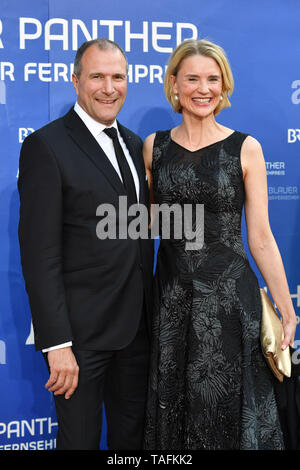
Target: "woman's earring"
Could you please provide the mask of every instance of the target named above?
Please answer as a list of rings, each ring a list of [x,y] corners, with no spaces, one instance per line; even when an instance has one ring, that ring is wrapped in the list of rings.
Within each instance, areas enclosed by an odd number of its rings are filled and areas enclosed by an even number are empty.
[[[178,98],[178,95],[176,94],[175,93],[174,98],[177,102]]]

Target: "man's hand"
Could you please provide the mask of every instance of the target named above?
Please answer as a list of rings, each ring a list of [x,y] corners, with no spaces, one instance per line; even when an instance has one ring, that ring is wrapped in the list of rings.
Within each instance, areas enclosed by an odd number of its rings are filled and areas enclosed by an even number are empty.
[[[50,368],[50,376],[45,386],[50,392],[54,392],[54,395],[61,395],[65,394],[65,398],[69,399],[74,392],[78,384],[79,367],[78,366],[74,355],[70,346],[63,348],[52,350],[48,352],[48,360]]]

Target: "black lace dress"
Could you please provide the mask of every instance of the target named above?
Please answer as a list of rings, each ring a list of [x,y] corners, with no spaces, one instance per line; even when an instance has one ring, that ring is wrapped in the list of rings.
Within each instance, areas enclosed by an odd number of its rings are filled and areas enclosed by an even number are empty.
[[[173,141],[170,136],[170,131],[160,131],[156,134],[153,156],[153,185],[156,204],[204,204],[204,245],[198,250],[187,250],[184,237],[180,239],[162,239],[159,247],[155,280],[155,302],[152,347],[145,435],[145,449],[185,450],[190,449],[238,449],[253,450],[284,449],[283,440],[274,393],[273,377],[262,355],[259,338],[261,309],[258,281],[248,262],[241,239],[241,218],[245,195],[240,160],[240,152],[242,144],[247,135],[236,131],[227,138],[194,152],[189,151]]]

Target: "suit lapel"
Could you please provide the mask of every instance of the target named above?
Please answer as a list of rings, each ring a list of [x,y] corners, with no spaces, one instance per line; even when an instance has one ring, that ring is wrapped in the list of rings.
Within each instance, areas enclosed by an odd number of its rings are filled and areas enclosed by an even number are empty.
[[[109,182],[119,194],[126,194],[125,189],[116,171],[101,147],[72,107],[71,109],[64,118],[68,133],[71,137],[81,149],[94,164],[104,175]]]
[[[69,112],[65,115],[64,120],[67,130],[70,136],[104,176],[114,188],[118,194],[126,195],[125,189],[118,175],[110,161],[101,147],[72,107]],[[136,168],[139,179],[140,187],[139,201],[142,203],[145,199],[145,174],[141,152],[135,140],[125,127],[118,122],[118,127],[128,149]]]

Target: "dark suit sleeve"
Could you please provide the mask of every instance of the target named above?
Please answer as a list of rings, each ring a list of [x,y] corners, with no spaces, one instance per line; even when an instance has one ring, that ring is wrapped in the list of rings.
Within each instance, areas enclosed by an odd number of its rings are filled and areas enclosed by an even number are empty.
[[[60,171],[50,146],[35,132],[26,138],[22,146],[20,158],[18,186],[20,198],[20,208],[19,237],[22,267],[32,315],[36,349],[43,349],[72,340],[71,328],[69,323],[62,272],[62,255],[63,191]]]

